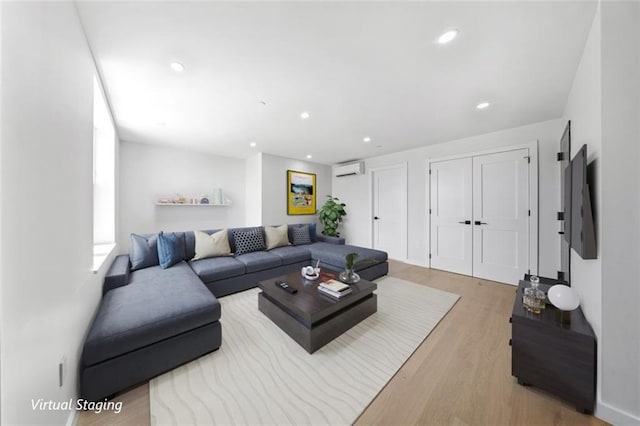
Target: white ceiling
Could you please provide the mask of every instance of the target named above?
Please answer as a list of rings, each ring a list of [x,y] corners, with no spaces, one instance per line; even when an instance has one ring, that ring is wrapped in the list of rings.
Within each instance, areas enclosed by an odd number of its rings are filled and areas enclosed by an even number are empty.
[[[595,11],[595,2],[546,2],[192,2],[79,2],[78,10],[107,89],[121,140],[177,146],[235,157],[247,157],[259,151],[303,160],[310,153],[315,161],[329,164],[413,148],[559,117],[564,106]],[[448,45],[437,45],[434,40],[448,28],[458,28],[460,36]],[[168,67],[173,60],[184,64],[185,71],[177,74]],[[487,110],[477,110],[474,105],[485,100],[493,104]],[[308,120],[299,119],[303,110],[312,114]],[[369,144],[362,143],[365,136],[373,138]]]

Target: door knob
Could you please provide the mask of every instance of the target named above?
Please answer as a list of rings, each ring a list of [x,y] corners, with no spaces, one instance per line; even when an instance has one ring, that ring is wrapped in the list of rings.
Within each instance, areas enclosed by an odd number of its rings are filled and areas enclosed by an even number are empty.
[[[487,224],[487,223],[479,221],[475,221],[475,225],[483,225]]]
[[[378,216],[374,216],[374,220],[379,220],[379,217]]]
[[[460,224],[470,225],[471,223],[471,221],[470,220],[467,220],[458,222]]]

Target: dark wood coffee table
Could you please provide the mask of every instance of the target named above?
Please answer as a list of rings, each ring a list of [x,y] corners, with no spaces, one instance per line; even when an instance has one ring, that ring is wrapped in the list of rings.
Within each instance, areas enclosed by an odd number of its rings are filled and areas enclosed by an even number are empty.
[[[377,288],[377,284],[369,281],[363,280],[351,285],[352,293],[338,300],[334,299],[319,292],[317,287],[320,280],[313,281],[305,280],[298,271],[289,274],[262,281],[258,285],[261,290],[258,302],[259,310],[263,313],[306,350],[311,354],[361,321],[377,311],[377,296],[373,293]],[[295,294],[289,293],[276,285],[275,280],[283,280],[290,286],[298,290]]]

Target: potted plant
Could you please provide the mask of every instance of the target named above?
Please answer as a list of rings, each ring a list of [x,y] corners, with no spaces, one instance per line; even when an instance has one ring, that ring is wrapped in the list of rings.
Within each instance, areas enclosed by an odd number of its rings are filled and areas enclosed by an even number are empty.
[[[339,237],[338,227],[340,222],[342,222],[342,218],[347,214],[344,208],[345,204],[340,202],[338,198],[331,195],[327,195],[327,199],[317,215],[319,215],[319,219],[323,227],[322,234],[328,236]]]
[[[354,252],[346,255],[345,258],[345,270],[339,274],[339,279],[343,282],[349,284],[357,283],[360,279],[360,277],[354,270],[355,267],[359,265],[366,264],[375,263],[375,261],[370,259],[364,259],[357,261],[359,255]]]

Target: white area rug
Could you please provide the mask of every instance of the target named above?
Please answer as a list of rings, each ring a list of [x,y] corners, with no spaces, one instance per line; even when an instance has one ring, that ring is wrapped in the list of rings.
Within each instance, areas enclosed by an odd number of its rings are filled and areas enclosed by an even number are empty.
[[[223,343],[219,350],[156,378],[150,382],[151,424],[201,424],[283,425],[288,424],[352,424],[362,412],[457,301],[460,296],[391,277],[386,277],[378,281],[378,311],[313,354],[309,354],[258,310],[258,288],[221,298]]]

